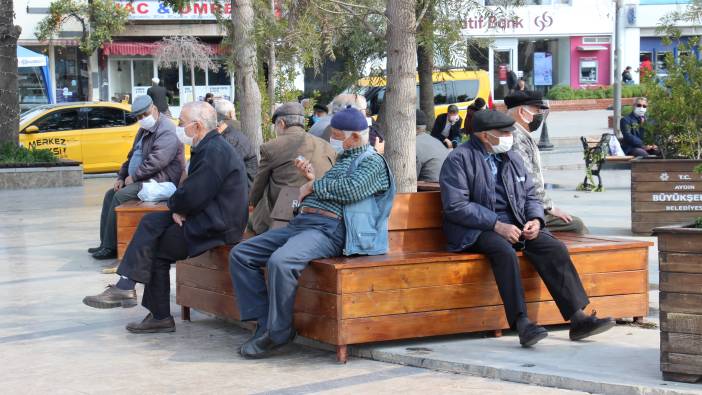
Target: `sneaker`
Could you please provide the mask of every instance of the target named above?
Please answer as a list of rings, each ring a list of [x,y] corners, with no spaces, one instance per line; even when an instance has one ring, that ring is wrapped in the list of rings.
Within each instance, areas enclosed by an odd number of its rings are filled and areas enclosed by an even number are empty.
[[[137,298],[135,290],[122,290],[115,287],[114,285],[110,284],[105,291],[100,294],[91,296],[86,296],[83,300],[84,304],[91,307],[101,309],[106,309],[120,307],[127,308],[137,306]]]
[[[526,348],[534,345],[548,336],[548,333],[546,329],[534,323],[530,322],[524,327],[522,331],[519,331],[519,338],[521,346]]]
[[[569,334],[571,340],[576,341],[605,332],[614,327],[616,323],[611,317],[601,318],[596,318],[596,311],[593,311],[589,317],[578,322],[571,322],[571,326]]]
[[[150,313],[140,322],[129,323],[126,327],[127,330],[132,333],[164,333],[175,332],[175,323],[172,315],[167,318],[159,320],[155,319],[151,313]]]

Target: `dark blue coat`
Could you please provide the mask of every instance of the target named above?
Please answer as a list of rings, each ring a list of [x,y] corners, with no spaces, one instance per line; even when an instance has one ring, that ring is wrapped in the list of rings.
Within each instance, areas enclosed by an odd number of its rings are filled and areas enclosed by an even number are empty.
[[[620,120],[620,128],[623,136],[621,146],[625,154],[629,155],[634,148],[644,148],[644,143],[645,131],[644,124],[641,123],[641,118],[637,117],[633,112]]]
[[[490,166],[486,159],[487,153],[478,138],[473,138],[451,152],[443,164],[440,176],[440,185],[444,219],[444,231],[448,240],[449,251],[463,251],[473,245],[482,232],[493,230],[498,217],[494,210],[495,204],[495,180],[491,172]],[[514,151],[503,154],[502,177],[517,224],[520,228],[530,220],[538,218],[544,228],[544,208],[535,193],[535,189],[521,158]]]

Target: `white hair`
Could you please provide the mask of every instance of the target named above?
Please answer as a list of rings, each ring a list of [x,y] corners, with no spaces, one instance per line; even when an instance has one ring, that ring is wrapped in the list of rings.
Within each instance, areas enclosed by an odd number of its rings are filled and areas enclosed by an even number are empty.
[[[367,127],[365,130],[359,131],[346,131],[342,130],[346,137],[348,137],[353,133],[359,133],[361,136],[363,144],[368,144],[369,140],[369,130]]]
[[[367,101],[364,95],[345,93],[336,96],[330,104],[329,107],[331,109],[331,113],[335,113],[349,107],[355,108],[365,114],[367,107]]]
[[[218,125],[215,109],[207,102],[198,101],[187,103],[182,109],[187,112],[191,121],[198,121],[202,123],[208,131],[215,129]]]
[[[225,119],[232,119],[231,114],[235,112],[235,107],[233,103],[227,100],[222,99],[215,101],[215,109],[218,114],[225,117]]]

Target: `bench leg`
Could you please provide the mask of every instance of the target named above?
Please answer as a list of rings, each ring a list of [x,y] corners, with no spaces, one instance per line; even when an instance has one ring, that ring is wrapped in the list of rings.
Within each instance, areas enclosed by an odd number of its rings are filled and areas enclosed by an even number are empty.
[[[644,317],[642,316],[635,316],[637,317],[633,317],[633,322],[637,324],[641,324],[644,323]]]
[[[501,329],[497,330],[492,331],[493,336],[497,338],[500,337],[502,337],[503,334]]]
[[[347,345],[337,345],[336,348],[336,353],[337,361],[344,364],[347,362],[348,358],[348,349]]]
[[[190,311],[190,307],[185,306],[181,306],[181,319],[184,321],[189,321],[191,320]]]

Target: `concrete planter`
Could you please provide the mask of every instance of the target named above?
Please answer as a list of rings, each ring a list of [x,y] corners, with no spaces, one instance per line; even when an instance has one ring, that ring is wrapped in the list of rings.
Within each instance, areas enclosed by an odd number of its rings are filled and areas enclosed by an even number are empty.
[[[661,159],[636,159],[631,162],[631,228],[634,233],[641,234],[650,234],[653,229],[660,226],[666,226],[689,222],[702,215],[702,174],[697,174],[693,170],[697,165],[702,164],[701,160]]]
[[[83,168],[78,162],[64,161],[53,164],[36,164],[28,165],[24,164],[14,165],[0,165],[0,190],[13,189],[48,188],[79,186],[83,186]]]
[[[660,297],[661,351],[660,366],[664,380],[688,382],[700,382],[702,378],[702,229],[691,228],[692,224],[656,228],[654,232],[658,238],[660,278]]]

